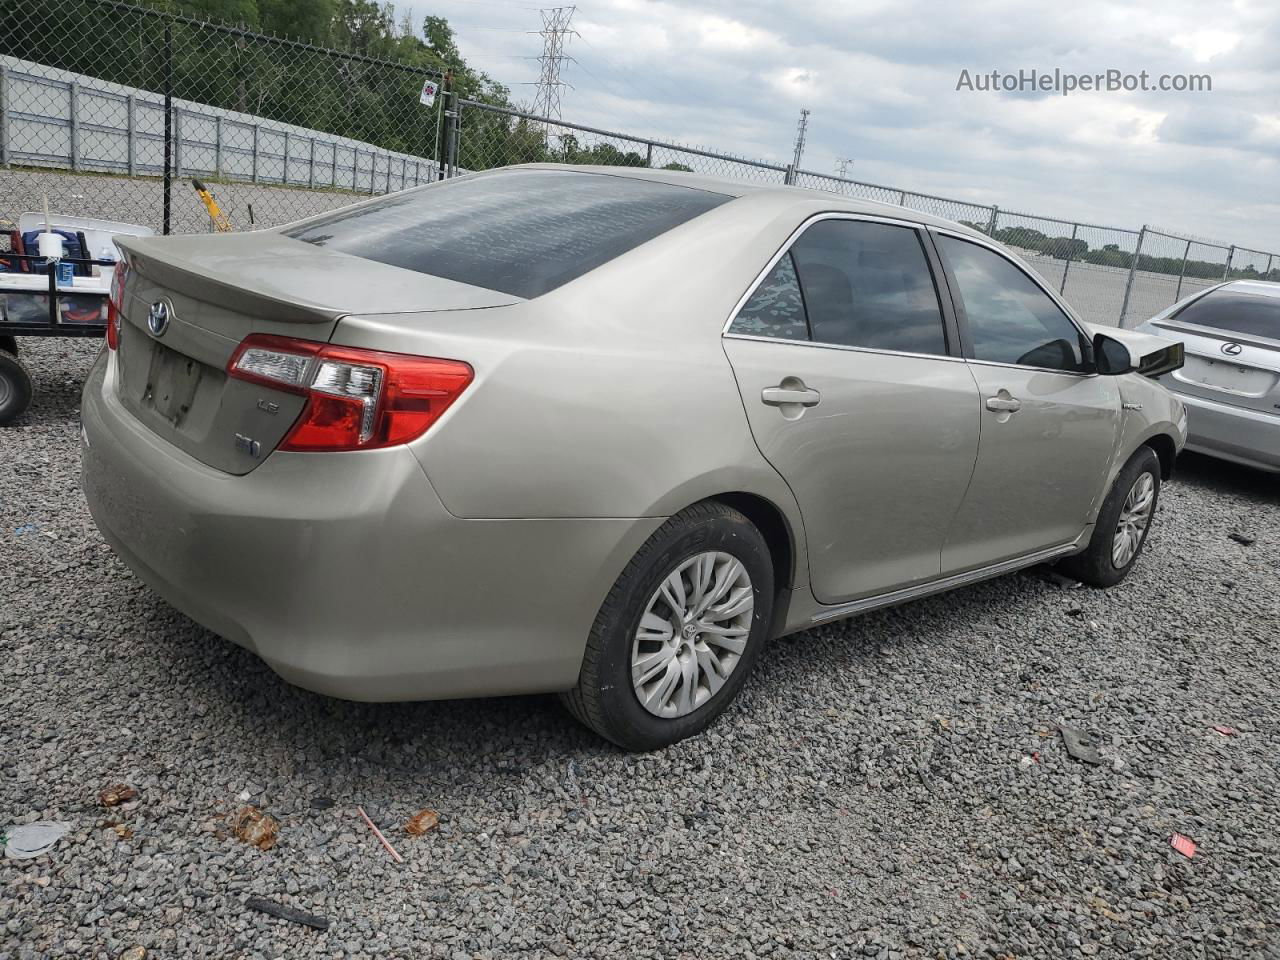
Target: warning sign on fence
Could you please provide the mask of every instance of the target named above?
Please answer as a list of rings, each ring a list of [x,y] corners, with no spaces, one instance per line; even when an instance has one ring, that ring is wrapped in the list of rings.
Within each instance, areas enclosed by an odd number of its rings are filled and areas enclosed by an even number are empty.
[[[433,105],[435,100],[438,88],[438,82],[433,79],[426,79],[423,84],[420,96],[420,102],[424,105],[429,107]]]

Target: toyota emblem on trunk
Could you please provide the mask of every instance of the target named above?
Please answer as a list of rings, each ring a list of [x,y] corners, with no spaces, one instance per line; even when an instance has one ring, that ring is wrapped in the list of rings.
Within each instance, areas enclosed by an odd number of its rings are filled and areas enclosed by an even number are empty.
[[[1243,349],[1241,344],[1234,342],[1223,343],[1220,349],[1225,354],[1229,356],[1237,356],[1241,354]]]
[[[170,322],[171,310],[167,302],[159,299],[150,306],[147,316],[147,325],[151,334],[156,337],[163,336]]]

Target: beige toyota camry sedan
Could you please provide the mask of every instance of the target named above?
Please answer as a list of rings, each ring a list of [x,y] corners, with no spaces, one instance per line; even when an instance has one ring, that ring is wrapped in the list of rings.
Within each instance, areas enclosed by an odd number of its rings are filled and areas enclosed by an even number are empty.
[[[210,630],[253,651],[289,682],[344,699],[395,700],[558,692],[578,719],[627,749],[653,749],[703,730],[732,700],[773,637],[1049,561],[1093,586],[1116,584],[1135,564],[1186,428],[1182,403],[1151,379],[1179,365],[1179,346],[1158,337],[1088,326],[1012,254],[973,230],[907,210],[793,188],[757,187],[677,172],[536,166],[501,169],[379,198],[277,229],[246,234],[123,239],[107,343],[83,390],[83,483],[96,524],[122,559],[161,596]]]

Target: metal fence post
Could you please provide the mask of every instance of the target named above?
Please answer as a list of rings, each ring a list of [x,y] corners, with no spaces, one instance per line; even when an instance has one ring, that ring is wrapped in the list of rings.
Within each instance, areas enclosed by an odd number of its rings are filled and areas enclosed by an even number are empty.
[[[330,185],[335,188],[337,187],[336,179],[337,167],[337,155],[338,143],[335,141],[331,143],[331,154],[330,175],[331,173]]]
[[[182,108],[175,108],[174,113],[174,174],[176,178],[180,179],[182,175]]]
[[[1234,254],[1236,247],[1232,244],[1228,249],[1228,254],[1222,279],[1225,280],[1229,279]]]
[[[1060,287],[1060,295],[1065,295],[1065,286],[1074,251],[1074,242],[1076,241],[1079,225],[1073,222],[1073,228],[1070,240],[1068,245],[1067,256],[1064,265],[1064,269]]]
[[[1186,265],[1188,260],[1191,241],[1187,240],[1184,251],[1184,255],[1178,279],[1174,300],[1175,304],[1180,298],[1180,293],[1185,273]]]
[[[1263,276],[1264,279],[1268,279],[1271,273],[1274,254],[1268,254],[1267,268]]]
[[[253,132],[252,151],[252,166],[251,181],[256,184],[259,180],[259,126],[256,122],[252,127]]]
[[[647,145],[646,164],[647,167],[652,168],[653,162],[653,143],[650,141]]]
[[[457,131],[454,124],[454,119],[457,112],[456,96],[451,92],[447,94],[445,114],[445,134],[444,155],[442,167],[442,174],[444,178],[453,177],[453,160],[455,156],[455,143]]]
[[[166,18],[164,35],[165,49],[164,88],[164,141],[163,160],[164,164],[163,177],[163,234],[167,235],[171,233],[172,159],[172,98],[173,62],[172,20]]]
[[[1135,275],[1137,271],[1144,239],[1148,229],[1145,223],[1139,233],[1126,284],[1118,321],[1118,326],[1123,329],[1125,325],[1125,320],[1134,282]]]
[[[999,213],[999,209],[998,205],[993,205],[991,209],[991,215],[986,232],[988,236],[994,237],[997,226]]]
[[[127,172],[130,177],[135,176],[136,166],[136,95],[130,94],[127,98],[126,113],[127,135]]]
[[[215,176],[221,176],[223,163],[223,125],[222,118],[220,115],[215,118]]]
[[[788,164],[784,176],[784,185],[794,185],[795,181],[796,170],[794,164]]]
[[[451,94],[451,98],[453,107],[452,116],[453,135],[450,139],[449,168],[451,177],[457,177],[458,156],[460,148],[461,128],[461,108],[457,92]]]
[[[289,163],[289,133],[285,129],[284,137],[282,175],[281,184],[288,185]]]
[[[0,67],[0,165],[7,166],[9,161],[8,156],[8,120],[7,97],[9,86],[8,67]]]
[[[310,136],[309,141],[308,183],[308,188],[314,188],[315,184],[315,138]]]
[[[907,194],[905,190],[900,190],[899,205],[905,207],[906,207],[906,198]]]
[[[79,169],[79,119],[78,115],[79,97],[79,82],[72,81],[69,86],[69,112],[70,134],[69,142],[70,164],[73,171]]]

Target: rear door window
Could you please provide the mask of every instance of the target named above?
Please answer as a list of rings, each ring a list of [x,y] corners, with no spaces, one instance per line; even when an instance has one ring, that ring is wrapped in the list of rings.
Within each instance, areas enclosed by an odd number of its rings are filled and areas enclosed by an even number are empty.
[[[948,351],[941,306],[929,264],[916,229],[868,221],[825,218],[808,227],[781,258],[743,306],[728,329],[730,333],[915,354],[946,355]]]
[[[458,180],[389,196],[381,200],[336,212],[285,231],[285,235],[332,250],[524,298],[537,297],[734,198],[728,195],[694,188],[625,177],[565,171],[516,170]]]
[[[941,310],[934,281],[916,229],[868,221],[829,219],[816,222],[797,239],[792,249],[814,342],[899,352],[946,355],[947,347]]]

